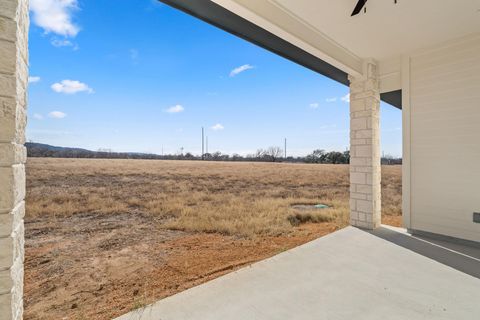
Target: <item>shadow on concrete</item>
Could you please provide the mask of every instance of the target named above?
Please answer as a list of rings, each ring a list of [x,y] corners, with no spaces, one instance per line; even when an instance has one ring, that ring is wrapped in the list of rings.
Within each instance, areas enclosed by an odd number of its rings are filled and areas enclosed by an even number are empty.
[[[372,231],[365,231],[373,235],[426,257],[448,266],[464,273],[480,279],[480,248],[468,246],[466,245],[433,239],[426,237],[413,236],[403,232],[399,232],[389,228],[381,227]]]

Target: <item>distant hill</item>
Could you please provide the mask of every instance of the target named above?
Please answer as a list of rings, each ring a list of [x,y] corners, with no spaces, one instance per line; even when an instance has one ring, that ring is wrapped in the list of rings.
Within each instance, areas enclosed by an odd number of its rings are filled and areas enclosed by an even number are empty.
[[[118,152],[100,151],[93,151],[85,149],[68,147],[55,146],[39,143],[29,142],[25,144],[27,149],[27,155],[30,157],[47,157],[70,158],[112,158],[135,159],[162,159],[167,158],[154,154],[142,153],[126,152],[122,153]]]
[[[50,152],[54,153],[58,152],[71,153],[94,153],[93,151],[85,149],[80,148],[62,147],[58,146],[54,146],[47,144],[37,143],[31,142],[27,142],[25,145],[27,149],[27,152],[31,153],[32,155],[36,153],[46,153]]]

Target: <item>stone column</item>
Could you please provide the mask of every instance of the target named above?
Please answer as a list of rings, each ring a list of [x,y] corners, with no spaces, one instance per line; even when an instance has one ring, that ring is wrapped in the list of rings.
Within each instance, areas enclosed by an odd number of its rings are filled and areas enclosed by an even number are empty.
[[[350,222],[352,226],[368,229],[373,229],[379,226],[381,222],[381,183],[380,148],[380,129],[379,120],[380,98],[376,64],[372,61],[367,61],[364,66],[364,77],[349,77],[350,83]]]
[[[24,251],[24,225],[23,220],[25,208],[25,171],[26,151],[24,146],[25,138],[26,112],[26,92],[28,81],[28,28],[29,24],[28,7],[28,0],[0,0],[0,318],[8,320],[15,319],[22,319],[23,313],[23,273]]]

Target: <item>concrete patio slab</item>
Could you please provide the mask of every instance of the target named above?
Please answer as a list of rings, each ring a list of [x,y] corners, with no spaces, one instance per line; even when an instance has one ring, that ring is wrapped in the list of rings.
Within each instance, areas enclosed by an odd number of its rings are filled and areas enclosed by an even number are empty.
[[[460,265],[467,264],[467,269],[477,265],[480,271],[480,260],[421,240],[402,238],[407,236],[385,228],[377,234],[350,227],[341,230],[273,257],[160,301],[149,306],[117,318],[119,320],[236,320],[257,319],[261,320],[286,319],[466,319],[480,319],[480,279],[435,260],[435,255],[427,257],[408,246],[419,246],[421,250],[428,250],[428,245],[435,249],[440,256],[451,255],[450,259]],[[394,244],[398,240],[400,245]]]

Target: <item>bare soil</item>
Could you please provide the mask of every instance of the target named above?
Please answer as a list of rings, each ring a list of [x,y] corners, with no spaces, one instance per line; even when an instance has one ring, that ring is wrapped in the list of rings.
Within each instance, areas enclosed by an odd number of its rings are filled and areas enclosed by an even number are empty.
[[[249,239],[223,235],[166,230],[158,227],[160,222],[150,215],[128,213],[107,215],[83,214],[47,221],[38,219],[26,222],[25,305],[25,319],[109,319],[186,289],[197,285],[244,266],[294,247],[336,230],[336,225],[329,223],[304,225],[296,229],[293,235]]]
[[[200,163],[122,160],[29,159],[27,166],[27,212],[25,220],[26,253],[25,270],[25,319],[110,319],[163,298],[307,242],[344,227],[348,210],[348,166],[328,166],[302,165]],[[387,167],[383,172],[384,207],[383,222],[399,226],[401,222],[400,167]],[[288,223],[292,213],[291,204],[299,203],[328,203],[333,209],[318,213],[313,220],[301,220],[300,225]]]

